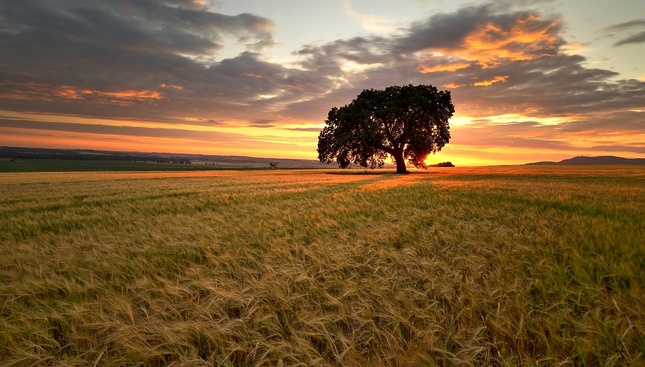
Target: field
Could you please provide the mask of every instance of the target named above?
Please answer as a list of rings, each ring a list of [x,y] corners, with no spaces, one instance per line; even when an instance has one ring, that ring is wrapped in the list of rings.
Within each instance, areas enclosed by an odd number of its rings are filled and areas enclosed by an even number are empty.
[[[641,166],[542,166],[435,169],[402,176],[354,170],[8,173],[0,175],[0,366],[163,366],[168,365],[227,366],[645,366],[645,168]]]

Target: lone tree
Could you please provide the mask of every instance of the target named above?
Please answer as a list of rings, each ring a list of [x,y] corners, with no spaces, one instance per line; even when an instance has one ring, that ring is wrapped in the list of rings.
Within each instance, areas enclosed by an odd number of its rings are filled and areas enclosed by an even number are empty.
[[[366,89],[349,104],[339,108],[333,107],[330,111],[324,128],[318,138],[318,158],[321,162],[330,163],[336,159],[341,168],[346,168],[352,163],[371,168],[382,167],[388,155],[396,161],[397,173],[407,173],[405,158],[416,167],[426,169],[425,159],[430,154],[438,151],[449,142],[450,137],[448,121],[454,113],[454,107],[451,101],[450,91],[439,91],[431,85],[406,86],[392,86],[382,90]]]

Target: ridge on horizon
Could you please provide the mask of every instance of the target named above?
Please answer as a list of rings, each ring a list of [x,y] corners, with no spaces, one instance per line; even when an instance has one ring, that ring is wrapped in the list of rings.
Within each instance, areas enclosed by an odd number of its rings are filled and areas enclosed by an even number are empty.
[[[645,158],[627,158],[616,156],[578,156],[566,159],[557,162],[549,161],[545,161],[535,162],[524,164],[527,165],[591,165],[620,164],[645,164]]]

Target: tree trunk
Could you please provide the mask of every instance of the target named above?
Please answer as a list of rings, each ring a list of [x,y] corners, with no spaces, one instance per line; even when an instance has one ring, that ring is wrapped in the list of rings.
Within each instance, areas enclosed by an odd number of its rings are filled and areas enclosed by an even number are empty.
[[[407,172],[405,160],[403,155],[403,151],[401,150],[402,151],[397,151],[393,154],[393,158],[395,159],[397,170],[396,168],[396,173],[401,174],[409,173]]]

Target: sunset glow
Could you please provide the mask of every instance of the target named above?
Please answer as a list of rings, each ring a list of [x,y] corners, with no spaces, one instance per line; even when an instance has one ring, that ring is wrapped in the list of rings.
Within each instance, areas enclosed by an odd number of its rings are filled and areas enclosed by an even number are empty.
[[[502,82],[502,83],[507,81],[508,77],[509,76],[497,76],[492,79],[476,82],[473,83],[474,86],[490,86],[496,83]]]
[[[514,22],[507,26],[490,22],[482,26],[466,37],[464,41],[466,47],[460,51],[468,58],[474,60],[484,68],[490,68],[498,66],[505,62],[526,61],[542,57],[547,57],[553,55],[548,52],[556,48],[560,40],[556,33],[559,26],[559,21],[545,22],[534,14],[517,17]]]
[[[0,146],[12,146],[234,155],[265,157],[316,159],[317,138],[330,109],[350,103],[363,89],[412,84],[429,84],[451,91],[456,112],[451,121],[451,141],[442,151],[427,158],[428,164],[450,161],[458,165],[520,164],[533,161],[559,160],[578,155],[614,155],[639,158],[645,155],[645,79],[643,38],[645,11],[641,1],[624,0],[619,8],[605,0],[591,7],[581,0],[539,6],[459,0],[441,8],[437,3],[405,0],[395,6],[386,1],[340,0],[302,7],[292,0],[270,5],[250,2],[179,0],[130,4],[89,1],[78,4],[56,0],[36,5],[29,1],[0,6],[0,45],[4,51],[0,56]],[[323,20],[334,18],[333,26]]]

